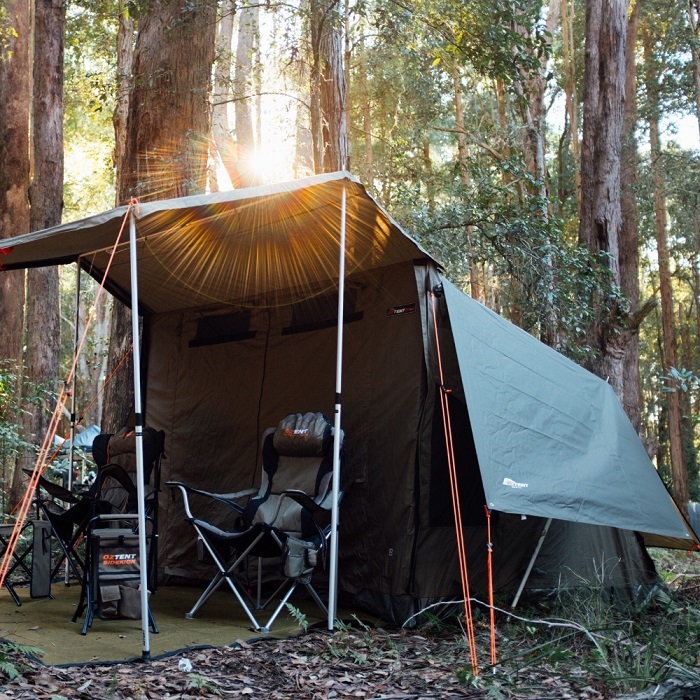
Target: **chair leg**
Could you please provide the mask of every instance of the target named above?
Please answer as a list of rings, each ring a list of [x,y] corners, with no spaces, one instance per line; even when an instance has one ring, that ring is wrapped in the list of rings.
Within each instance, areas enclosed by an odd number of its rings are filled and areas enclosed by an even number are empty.
[[[219,570],[215,576],[190,611],[185,615],[186,619],[193,619],[197,613],[216,590],[226,581],[239,603],[243,608],[254,629],[257,631],[262,629],[260,625],[252,613],[249,606],[245,601],[233,579],[233,573],[238,566],[263,537],[261,532],[227,569],[222,563],[217,553],[205,538],[201,534],[195,524],[201,539]]]

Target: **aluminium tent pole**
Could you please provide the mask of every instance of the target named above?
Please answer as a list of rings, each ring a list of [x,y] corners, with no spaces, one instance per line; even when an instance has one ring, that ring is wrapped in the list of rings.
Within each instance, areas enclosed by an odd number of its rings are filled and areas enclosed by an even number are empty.
[[[343,345],[344,305],[346,225],[346,204],[347,196],[345,183],[343,183],[341,206],[338,296],[338,314],[335,399],[332,489],[330,554],[328,617],[328,630],[333,631],[336,617],[337,601],[338,536],[338,509],[340,473],[341,413],[342,367]]]
[[[72,372],[70,392],[71,396],[69,447],[67,478],[67,487],[69,491],[73,491],[73,472],[74,446],[76,431],[76,398],[77,370]],[[73,355],[74,361],[77,367],[77,356],[79,347],[80,294],[81,274],[80,259],[76,263],[75,302],[74,325],[74,342]],[[70,569],[67,559],[66,561],[64,577],[64,582],[67,587],[70,583]]]
[[[536,546],[515,596],[511,604],[511,609],[515,609],[528,579],[537,557],[539,553],[552,522],[552,518],[551,517],[547,519]]]
[[[138,511],[138,528],[140,575],[141,618],[142,634],[142,660],[150,660],[150,638],[148,606],[148,584],[146,536],[145,501],[143,439],[143,423],[141,393],[138,296],[137,252],[136,241],[136,226],[133,208],[129,211],[130,241],[131,303],[134,385],[134,395],[136,471]]]

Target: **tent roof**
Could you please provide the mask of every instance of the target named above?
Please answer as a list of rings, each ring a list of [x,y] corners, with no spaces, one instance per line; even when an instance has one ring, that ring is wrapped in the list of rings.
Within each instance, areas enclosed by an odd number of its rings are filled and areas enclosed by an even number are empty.
[[[488,506],[497,510],[615,527],[642,532],[648,545],[689,548],[698,540],[663,484],[610,385],[472,299],[445,280],[444,289]]]
[[[278,184],[139,204],[135,209],[138,244],[139,296],[142,314],[227,305],[258,306],[285,303],[297,297],[317,294],[337,285],[341,197],[344,185],[347,193],[346,274],[396,263],[426,255],[372,198],[356,178],[344,171]],[[83,268],[100,281],[129,209],[123,206],[92,217],[3,241],[0,262],[7,270],[79,261]],[[124,226],[106,285],[109,291],[126,303],[130,301],[129,226]]]

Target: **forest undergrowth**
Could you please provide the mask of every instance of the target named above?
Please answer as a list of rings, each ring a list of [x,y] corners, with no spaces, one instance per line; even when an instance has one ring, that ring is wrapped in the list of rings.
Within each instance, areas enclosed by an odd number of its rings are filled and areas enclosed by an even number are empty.
[[[291,639],[262,641],[206,650],[187,651],[147,663],[47,667],[40,664],[40,650],[18,648],[4,643],[0,652],[0,700],[39,698],[123,699],[229,697],[262,698],[381,698],[388,700],[427,698],[491,698],[507,700],[518,698],[606,700],[625,697],[688,700],[700,699],[700,557],[656,550],[652,553],[665,585],[639,607],[615,607],[596,587],[582,587],[577,593],[550,597],[519,606],[515,613],[509,613],[505,602],[496,616],[497,666],[490,666],[490,631],[488,610],[476,603],[473,610],[478,668],[473,669],[461,615],[442,620],[426,612],[418,626],[411,629],[369,626],[357,618],[341,623],[335,633],[306,628],[304,616],[292,609],[300,624],[300,635]]]

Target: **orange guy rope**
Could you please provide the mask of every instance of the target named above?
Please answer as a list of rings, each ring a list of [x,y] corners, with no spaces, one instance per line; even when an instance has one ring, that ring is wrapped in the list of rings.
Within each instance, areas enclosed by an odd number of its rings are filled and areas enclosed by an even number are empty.
[[[449,405],[447,395],[449,391],[444,386],[444,380],[437,323],[437,313],[434,293],[430,292],[433,314],[433,324],[435,335],[440,384],[440,394],[447,451],[453,509],[455,518],[456,537],[465,611],[466,624],[473,672],[475,676],[478,675],[478,665],[476,653],[476,646],[467,567],[466,551],[463,536],[463,530],[453,443]]]
[[[41,475],[48,465],[47,456],[57,430],[59,420],[67,399],[67,391],[65,387],[69,387],[76,369],[79,356],[86,341],[89,329],[95,314],[96,306],[101,294],[132,207],[139,204],[133,197],[128,206],[101,282],[96,295],[95,301],[89,315],[82,338],[76,350],[72,365],[59,396],[26,491],[22,499],[18,515],[0,567],[0,589],[5,582],[16,547],[30,507],[33,495],[36,489]]]

